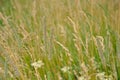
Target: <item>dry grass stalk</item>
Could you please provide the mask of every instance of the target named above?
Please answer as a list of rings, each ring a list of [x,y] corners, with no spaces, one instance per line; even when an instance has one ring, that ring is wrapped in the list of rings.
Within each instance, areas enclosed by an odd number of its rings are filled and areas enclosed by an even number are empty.
[[[104,54],[104,47],[105,49],[104,42],[104,38],[102,36],[98,36],[95,38],[94,36],[93,39],[94,40],[96,47],[97,45],[98,52],[102,63],[105,69],[106,67],[106,60]]]

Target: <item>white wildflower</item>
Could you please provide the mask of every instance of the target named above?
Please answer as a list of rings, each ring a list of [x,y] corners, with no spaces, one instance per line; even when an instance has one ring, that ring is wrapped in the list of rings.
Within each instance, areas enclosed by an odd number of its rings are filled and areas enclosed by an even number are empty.
[[[84,76],[80,76],[82,77],[78,77],[78,80],[86,80]]]
[[[70,67],[66,66],[62,68],[61,67],[61,71],[65,72],[64,73],[69,71],[70,69]]]
[[[40,61],[35,62],[30,65],[37,68],[39,68],[45,64],[40,60]]]
[[[105,77],[105,72],[100,72],[102,73],[97,73],[96,78],[102,80],[106,80]]]

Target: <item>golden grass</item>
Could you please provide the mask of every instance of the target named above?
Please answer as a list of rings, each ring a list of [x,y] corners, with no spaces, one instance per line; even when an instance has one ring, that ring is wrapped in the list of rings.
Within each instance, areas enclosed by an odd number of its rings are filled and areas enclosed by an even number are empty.
[[[120,80],[120,52],[119,47],[120,49],[120,27],[119,29],[120,23],[120,7],[119,0],[62,0],[10,0],[1,5],[1,1],[0,4],[0,44],[0,79],[5,80]]]

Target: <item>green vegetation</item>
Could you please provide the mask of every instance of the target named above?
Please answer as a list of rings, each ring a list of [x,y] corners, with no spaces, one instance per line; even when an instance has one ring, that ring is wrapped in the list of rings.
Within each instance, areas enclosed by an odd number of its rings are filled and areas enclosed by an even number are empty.
[[[9,0],[3,1],[5,0],[0,0],[0,80],[120,80],[120,22],[120,1],[118,0]]]

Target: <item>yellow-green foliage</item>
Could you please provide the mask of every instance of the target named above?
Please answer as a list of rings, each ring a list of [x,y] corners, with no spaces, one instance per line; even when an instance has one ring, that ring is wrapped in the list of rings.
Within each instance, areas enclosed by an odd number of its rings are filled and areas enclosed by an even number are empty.
[[[1,0],[0,3],[0,80],[120,80],[120,4],[120,0],[5,0],[7,1]]]

